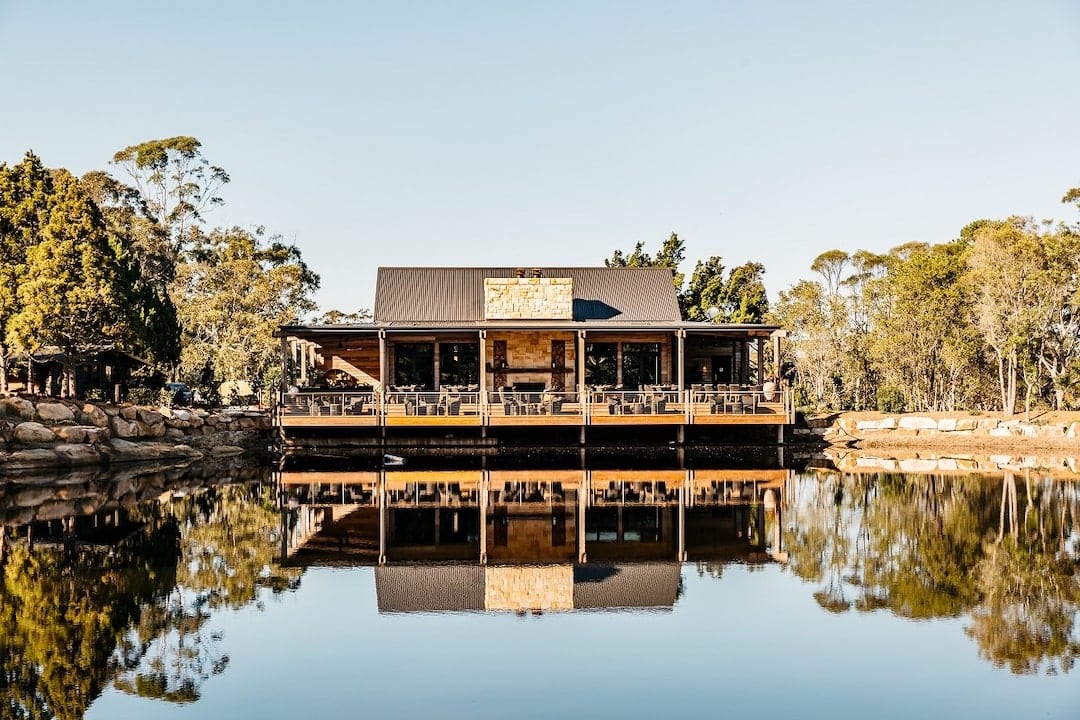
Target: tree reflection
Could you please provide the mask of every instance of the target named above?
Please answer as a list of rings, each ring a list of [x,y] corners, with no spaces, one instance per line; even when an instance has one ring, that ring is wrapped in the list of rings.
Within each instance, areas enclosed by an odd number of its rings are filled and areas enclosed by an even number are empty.
[[[145,521],[147,530],[121,546],[90,550],[70,544],[32,548],[24,541],[6,537],[2,595],[0,599],[0,659],[5,677],[0,689],[4,718],[81,718],[92,701],[111,682],[121,692],[178,703],[197,701],[205,680],[224,671],[229,663],[221,632],[213,626],[214,610],[261,606],[267,596],[298,587],[301,570],[279,568],[272,562],[278,541],[278,516],[267,487],[237,485],[216,487],[163,504],[132,509],[132,517]]]
[[[813,598],[829,612],[888,610],[898,616],[921,619],[969,614],[972,622],[966,633],[978,642],[982,656],[1017,673],[1070,670],[1079,649],[1074,630],[1080,599],[1080,565],[1076,535],[1077,484],[1009,474],[1000,482],[981,476],[851,475],[829,473],[800,484],[796,511],[787,515],[784,544],[789,554],[792,573],[819,586]]]

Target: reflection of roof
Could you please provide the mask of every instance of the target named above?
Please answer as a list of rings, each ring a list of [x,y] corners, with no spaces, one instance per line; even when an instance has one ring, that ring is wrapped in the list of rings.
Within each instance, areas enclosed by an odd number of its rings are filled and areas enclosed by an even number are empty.
[[[375,568],[375,577],[378,608],[380,612],[425,612],[483,610],[485,597],[484,567],[476,565],[449,565],[445,566],[381,566]]]
[[[638,563],[632,564],[576,566],[574,572],[574,607],[580,609],[623,608],[671,608],[675,603],[680,577],[680,566],[676,563]]]
[[[375,568],[377,603],[380,612],[445,612],[479,610],[505,610],[515,605],[505,596],[507,588],[501,587],[498,592],[488,592],[488,578],[497,579],[497,571],[503,568],[474,565],[449,565],[437,566],[406,565],[402,566],[380,566]],[[680,577],[679,563],[640,563],[594,564],[574,566],[572,573],[573,609],[660,608],[671,608],[676,601]],[[540,610],[567,609],[559,600],[571,588],[551,587],[550,594],[555,600],[550,605],[534,608]],[[560,573],[541,573],[548,579],[565,577],[568,582],[572,574],[568,572],[564,576]],[[525,589],[534,598],[541,594],[533,583]],[[540,566],[541,571],[561,566]],[[528,607],[526,599],[522,598],[522,607]],[[490,604],[497,595],[497,605]]]

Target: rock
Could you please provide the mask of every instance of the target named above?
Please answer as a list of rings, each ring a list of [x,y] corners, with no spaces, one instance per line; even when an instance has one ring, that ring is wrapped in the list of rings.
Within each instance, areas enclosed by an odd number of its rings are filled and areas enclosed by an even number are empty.
[[[167,428],[163,422],[154,423],[152,424],[137,420],[136,424],[138,427],[138,436],[155,439],[160,439],[164,437]]]
[[[88,423],[96,426],[102,428],[109,426],[109,417],[107,413],[97,406],[90,404],[83,405],[82,411]]]
[[[33,403],[22,398],[14,397],[0,398],[0,415],[14,416],[19,417],[25,420],[33,420],[35,412]]]
[[[216,457],[222,457],[242,454],[245,450],[239,446],[231,445],[218,445],[210,449],[211,456]]]
[[[191,420],[192,416],[191,412],[187,410],[183,409],[176,409],[172,411],[172,419],[183,422],[188,422]]]
[[[190,422],[174,418],[170,418],[165,420],[164,424],[169,428],[180,429],[185,429],[190,426]]]
[[[163,406],[159,406],[156,410],[165,419],[170,419],[174,417],[174,412],[171,408]]]
[[[165,431],[164,439],[176,442],[183,442],[186,438],[186,434],[182,430],[174,428],[170,428]]]
[[[926,473],[935,471],[938,466],[937,461],[932,459],[908,458],[899,460],[899,467],[901,471],[915,473]]]
[[[887,430],[892,430],[897,428],[897,418],[890,416],[878,421],[878,429]],[[271,427],[272,423],[266,427]]]
[[[132,421],[137,419],[138,415],[138,408],[134,406],[127,406],[120,409],[119,413],[123,419]]]
[[[36,422],[24,422],[17,426],[14,433],[15,439],[20,442],[28,444],[35,443],[50,443],[56,441],[56,436],[53,431]]]
[[[875,420],[858,420],[855,425],[857,430],[862,431],[875,431],[879,429],[879,423]]]
[[[937,430],[944,432],[953,432],[957,430],[957,418],[940,418],[937,423]]]
[[[989,435],[993,437],[1008,437],[1012,435],[1008,427],[994,427],[989,430]]]
[[[61,426],[52,430],[59,439],[67,443],[81,443],[86,442],[87,430],[84,426]]]
[[[120,416],[112,417],[112,433],[118,438],[126,438],[137,437],[139,428],[136,422],[127,420]]]
[[[139,408],[137,411],[137,419],[141,422],[150,425],[159,424],[163,422],[164,418],[162,414],[153,410]]]
[[[971,431],[975,430],[978,424],[975,418],[961,418],[956,420],[955,431]]]
[[[952,458],[942,458],[938,460],[938,469],[941,471],[955,471],[959,469],[956,459]]]
[[[991,418],[980,418],[977,422],[977,429],[991,430],[998,427],[998,420]]]
[[[46,422],[66,422],[74,420],[74,413],[68,406],[58,403],[39,403],[36,409],[37,417]]]
[[[72,465],[80,465],[95,464],[100,462],[101,458],[100,454],[93,446],[84,444],[71,444],[65,443],[56,445],[53,449],[60,461],[68,463]]]
[[[40,505],[54,497],[54,490],[50,487],[30,487],[22,490],[14,494],[14,504],[20,507],[35,507]]]
[[[109,418],[119,415],[120,412],[119,408],[112,406],[107,406],[103,408],[103,410]]]
[[[50,467],[56,465],[58,461],[56,455],[49,449],[40,448],[21,450],[9,454],[6,459],[3,466],[6,469],[14,469],[38,467]]]
[[[1067,438],[1075,438],[1080,437],[1080,422],[1074,422],[1070,424],[1067,434]]]
[[[910,430],[937,430],[937,423],[933,418],[920,416],[905,416],[900,418],[899,425],[899,429]]]
[[[111,434],[108,428],[103,428],[97,427],[93,428],[85,427],[86,433],[86,442],[95,444],[109,440]]]
[[[33,521],[34,517],[34,510],[31,508],[22,508],[15,510],[7,509],[0,517],[0,518],[6,525],[14,527],[15,526],[25,525]]]
[[[198,428],[204,426],[205,422],[203,418],[196,415],[193,415],[189,420],[190,426],[193,428]]]

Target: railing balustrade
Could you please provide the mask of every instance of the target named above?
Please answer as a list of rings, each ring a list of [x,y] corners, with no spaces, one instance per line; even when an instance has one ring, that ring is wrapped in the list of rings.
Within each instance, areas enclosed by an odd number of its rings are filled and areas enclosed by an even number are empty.
[[[435,391],[404,391],[390,388],[380,391],[328,391],[281,393],[278,404],[278,416],[283,419],[294,417],[368,417],[368,423],[383,424],[390,418],[420,418],[461,416],[475,418],[470,424],[495,422],[512,423],[515,418],[550,416],[579,420],[585,424],[592,418],[619,416],[683,416],[690,424],[694,419],[722,415],[782,415],[787,423],[793,421],[793,399],[790,389],[765,390],[734,385],[710,387],[695,385],[690,389],[680,390],[654,386],[638,390],[613,390],[588,387],[585,392],[548,390],[529,392],[506,390],[481,391],[445,388]],[[636,422],[647,424],[645,419]]]

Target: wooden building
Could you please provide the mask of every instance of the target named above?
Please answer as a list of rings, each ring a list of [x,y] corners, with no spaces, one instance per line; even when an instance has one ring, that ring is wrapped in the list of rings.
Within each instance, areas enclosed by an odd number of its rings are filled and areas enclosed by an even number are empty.
[[[769,357],[777,357],[782,330],[777,326],[683,322],[670,270],[662,268],[379,268],[373,322],[364,325],[286,326],[279,328],[284,378],[278,416],[284,433],[296,428],[443,427],[744,424],[783,426],[793,421],[791,399]]]

